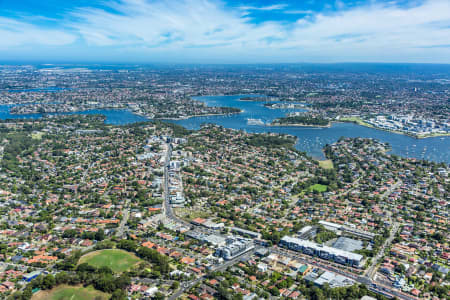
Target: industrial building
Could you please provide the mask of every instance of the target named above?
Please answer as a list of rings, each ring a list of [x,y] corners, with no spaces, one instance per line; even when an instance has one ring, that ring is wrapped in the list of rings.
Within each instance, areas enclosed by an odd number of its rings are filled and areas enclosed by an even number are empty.
[[[216,250],[215,255],[216,256],[224,258],[226,260],[230,260],[244,253],[253,249],[254,248],[254,244],[252,240],[248,239],[241,238],[235,237],[228,237],[226,240],[226,245],[221,247]]]
[[[284,236],[280,242],[280,246],[287,248],[291,250],[302,252],[308,255],[317,256],[323,259],[332,260],[338,263],[346,265],[350,265],[356,267],[360,266],[363,260],[363,256],[359,254],[354,253],[326,246],[323,246],[314,242],[309,241],[287,236]]]

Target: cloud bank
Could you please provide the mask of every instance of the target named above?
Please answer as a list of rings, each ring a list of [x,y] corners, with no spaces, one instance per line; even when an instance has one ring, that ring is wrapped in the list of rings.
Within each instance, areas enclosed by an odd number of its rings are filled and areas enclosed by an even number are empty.
[[[92,7],[80,7],[68,12],[58,25],[52,28],[44,27],[14,18],[0,17],[0,50],[5,51],[24,45],[56,46],[62,48],[76,44],[83,52],[88,49],[103,50],[113,57],[131,53],[143,61],[153,55],[159,59],[170,61],[176,58],[184,58],[200,61],[204,59],[216,62],[235,62],[354,61],[401,61],[450,63],[450,48],[448,44],[450,33],[450,0],[427,0],[407,7],[401,6],[394,2],[384,3],[374,2],[350,8],[340,5],[338,9],[325,11],[302,10],[284,3],[262,6],[247,6],[229,7],[225,2],[213,0],[122,0],[108,2],[108,9]],[[262,19],[252,12],[285,14],[291,18]],[[292,15],[299,16],[292,22]]]
[[[11,47],[27,45],[36,45],[34,44],[53,46],[58,46],[70,44],[76,40],[77,36],[73,33],[58,29],[44,28],[28,23],[10,18],[0,17],[0,49],[7,49]]]

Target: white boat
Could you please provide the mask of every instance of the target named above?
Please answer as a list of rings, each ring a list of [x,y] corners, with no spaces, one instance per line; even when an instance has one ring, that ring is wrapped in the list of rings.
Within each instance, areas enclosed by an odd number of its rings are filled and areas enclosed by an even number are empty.
[[[265,123],[260,119],[256,119],[248,118],[247,121],[247,125],[265,125]]]

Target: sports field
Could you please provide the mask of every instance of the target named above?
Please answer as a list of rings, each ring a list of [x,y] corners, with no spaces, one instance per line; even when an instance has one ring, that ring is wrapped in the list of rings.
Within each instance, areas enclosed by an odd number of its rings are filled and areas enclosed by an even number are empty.
[[[320,161],[319,162],[319,166],[325,169],[333,169],[333,162],[330,160],[322,160]]]
[[[316,191],[320,193],[322,192],[326,192],[327,190],[327,186],[325,185],[319,184],[315,184],[309,187],[309,189],[313,191]]]
[[[110,267],[112,271],[116,273],[120,273],[129,270],[133,266],[137,264],[141,260],[132,253],[123,250],[115,249],[107,249],[105,250],[95,251],[87,254],[80,258],[79,264],[83,263],[87,263],[98,268],[104,266]]]
[[[96,290],[91,286],[85,288],[81,287],[65,285],[60,285],[48,291],[41,291],[37,293],[33,296],[31,300],[89,300],[98,299],[105,300],[110,298],[110,295],[97,290]]]

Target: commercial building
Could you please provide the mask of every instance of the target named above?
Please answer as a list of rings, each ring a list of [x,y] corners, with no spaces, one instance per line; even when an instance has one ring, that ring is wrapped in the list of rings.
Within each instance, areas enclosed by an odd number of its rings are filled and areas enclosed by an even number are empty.
[[[298,273],[302,275],[303,276],[305,276],[312,268],[311,266],[307,265],[303,265],[298,269]]]
[[[326,246],[323,246],[313,242],[292,237],[286,236],[280,240],[280,246],[287,248],[291,250],[302,252],[308,255],[317,256],[323,259],[331,260],[341,264],[354,266],[355,267],[359,267],[363,260],[363,256],[359,254],[354,253],[338,249]]]
[[[201,226],[205,227],[209,229],[218,230],[220,230],[224,228],[224,223],[216,223],[210,220],[208,220],[200,218],[195,218],[195,219],[191,221],[191,223],[197,226]]]
[[[216,247],[221,247],[226,245],[227,243],[227,239],[219,235],[217,235],[213,234],[209,235],[199,232],[192,230],[187,232],[186,231],[186,236],[190,238],[195,239],[203,243],[208,243]]]
[[[252,238],[261,239],[261,234],[256,232],[251,231],[236,227],[232,227],[231,230],[232,232],[237,233],[244,236],[248,236]]]
[[[350,252],[352,252],[363,249],[363,242],[359,240],[352,239],[347,237],[339,237],[332,245],[332,247],[338,249]]]
[[[349,286],[353,285],[356,282],[351,279],[348,278],[341,275],[326,271],[321,275],[321,276],[314,281],[314,284],[318,286],[323,286],[324,284],[328,284],[330,288],[335,288]]]
[[[195,231],[196,230],[191,230],[185,233],[185,235],[189,238],[195,239],[201,241],[207,236],[201,232]]]
[[[316,234],[317,230],[317,226],[308,226],[310,225],[303,227],[298,233],[298,238],[303,239],[309,239]]]
[[[214,230],[220,230],[224,228],[224,223],[216,223],[210,220],[206,220],[202,225],[207,228]]]
[[[203,238],[203,241],[213,245],[213,246],[220,247],[225,246],[226,244],[226,238],[223,237],[218,235],[211,234]]]
[[[225,259],[226,260],[230,260],[240,255],[253,249],[254,248],[254,244],[252,240],[242,238],[234,237],[230,237],[226,239],[226,245],[217,249],[215,253],[215,256],[221,257]]]
[[[376,236],[376,234],[364,231],[358,229],[343,225],[329,222],[325,221],[319,221],[319,224],[323,226],[327,229],[333,231],[339,231],[343,233],[345,233],[361,238],[371,240]]]

